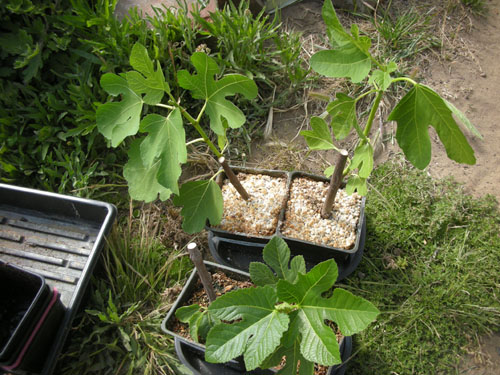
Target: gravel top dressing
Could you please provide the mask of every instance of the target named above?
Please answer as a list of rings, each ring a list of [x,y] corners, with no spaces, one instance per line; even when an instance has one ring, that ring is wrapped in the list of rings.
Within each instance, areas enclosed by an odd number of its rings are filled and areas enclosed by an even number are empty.
[[[286,196],[286,178],[282,177],[275,177],[259,174],[252,174],[238,173],[238,177],[241,183],[250,196],[250,200],[246,201],[242,198],[228,180],[225,180],[222,188],[222,192],[224,203],[224,211],[222,220],[218,228],[232,232],[244,233],[250,235],[265,236],[269,236],[274,234],[276,230],[278,219],[283,202]]]
[[[356,193],[348,196],[343,189],[339,189],[335,201],[330,218],[326,219],[321,219],[321,207],[325,200],[328,187],[328,183],[320,181],[315,181],[308,178],[295,178],[292,183],[290,197],[285,215],[285,220],[281,228],[281,233],[285,236],[341,249],[350,249],[354,247],[356,239],[356,231],[359,219],[362,197]]]

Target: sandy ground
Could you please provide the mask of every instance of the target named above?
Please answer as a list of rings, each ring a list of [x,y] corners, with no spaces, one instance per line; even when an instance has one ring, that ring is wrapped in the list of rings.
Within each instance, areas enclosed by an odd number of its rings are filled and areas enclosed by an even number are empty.
[[[472,30],[469,34],[461,36],[466,40],[466,55],[458,56],[449,63],[433,64],[429,70],[428,84],[439,89],[441,94],[463,111],[478,129],[483,136],[482,140],[469,136],[469,140],[475,151],[477,162],[475,166],[468,166],[460,165],[448,159],[443,148],[437,144],[436,139],[433,140],[433,156],[428,169],[432,176],[441,177],[451,175],[458,181],[464,183],[467,191],[476,196],[481,196],[485,194],[493,194],[500,202],[500,133],[498,129],[500,116],[496,111],[500,104],[500,0],[488,1],[489,13],[484,19],[476,19]]]

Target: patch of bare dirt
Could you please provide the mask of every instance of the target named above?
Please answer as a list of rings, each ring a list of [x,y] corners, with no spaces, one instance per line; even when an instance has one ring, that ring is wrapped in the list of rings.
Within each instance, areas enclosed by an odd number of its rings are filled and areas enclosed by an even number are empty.
[[[498,131],[499,115],[497,111],[500,101],[500,0],[492,0],[488,2],[489,12],[485,17],[475,19],[470,33],[461,36],[464,41],[465,49],[462,54],[450,61],[432,64],[426,80],[430,86],[438,89],[440,93],[462,110],[478,129],[483,136],[481,140],[469,135],[468,138],[476,154],[477,163],[473,166],[460,165],[448,159],[443,148],[438,145],[435,136],[433,140],[433,156],[428,171],[435,177],[453,176],[456,180],[464,184],[467,191],[475,196],[481,196],[487,194],[493,194],[500,202],[500,132]]]

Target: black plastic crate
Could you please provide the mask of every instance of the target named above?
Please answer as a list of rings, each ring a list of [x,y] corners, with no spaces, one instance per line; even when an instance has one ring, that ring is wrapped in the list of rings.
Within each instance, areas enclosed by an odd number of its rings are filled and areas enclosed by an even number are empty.
[[[2,184],[0,184],[0,261],[16,265],[26,270],[43,276],[50,287],[56,289],[60,294],[60,298],[65,311],[56,334],[53,338],[47,359],[40,373],[46,375],[51,374],[70,328],[105,241],[104,237],[110,230],[116,214],[116,209],[112,204]]]

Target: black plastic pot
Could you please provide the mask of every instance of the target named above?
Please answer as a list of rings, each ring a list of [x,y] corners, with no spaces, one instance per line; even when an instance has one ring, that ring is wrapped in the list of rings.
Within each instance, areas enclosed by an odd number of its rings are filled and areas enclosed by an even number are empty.
[[[207,223],[206,227],[213,235],[217,237],[239,241],[247,241],[247,242],[264,244],[268,242],[276,232],[268,236],[249,235],[245,233],[232,232],[211,226]],[[252,168],[230,166],[234,173],[262,174],[274,177],[280,177],[285,178],[287,182],[286,186],[288,187],[290,176],[288,172],[276,170],[267,170]],[[225,177],[225,175],[222,171],[218,176],[217,181],[221,187]],[[284,208],[282,207],[278,216],[278,220],[282,216]]]
[[[21,371],[40,372],[45,361],[53,335],[57,332],[60,320],[64,313],[64,308],[59,298],[58,290],[52,290],[45,282],[44,278],[34,273],[25,271],[17,267],[0,262],[0,288],[1,324],[2,334],[0,340],[0,366],[4,371],[17,372]]]
[[[237,375],[241,374],[258,375],[272,375],[276,372],[267,368],[267,370],[259,369],[250,372],[245,370],[244,364],[242,358],[236,359],[223,364],[217,364],[209,363],[204,360],[205,353],[205,349],[204,345],[189,340],[179,335],[171,330],[170,326],[175,319],[175,311],[187,302],[197,287],[197,282],[199,278],[196,270],[194,268],[183,289],[169,311],[166,317],[163,321],[161,327],[164,332],[174,337],[176,352],[180,361],[195,375]],[[239,280],[248,280],[249,274],[240,270],[206,261],[203,261],[209,271],[221,270],[232,278]],[[352,341],[351,337],[345,337],[340,344],[340,350],[342,361],[345,362],[351,354],[352,348]],[[328,375],[343,375],[345,371],[345,363],[329,368]]]
[[[217,263],[230,267],[236,268],[246,272],[249,272],[249,266],[251,262],[263,262],[262,253],[265,244],[261,244],[244,241],[240,241],[216,237],[209,231],[208,236],[209,251]],[[336,261],[338,268],[338,274],[337,283],[350,275],[357,267],[362,259],[366,234],[366,223],[364,221],[360,238],[359,250],[346,258]],[[305,258],[306,268],[308,271],[320,262],[330,259],[330,254],[323,251],[306,251],[299,247],[291,248],[291,256],[301,255]]]
[[[328,254],[330,258],[334,257],[337,262],[346,261],[351,255],[355,254],[363,248],[366,235],[366,219],[364,211],[365,208],[366,198],[363,196],[360,209],[360,216],[356,231],[356,240],[353,247],[350,249],[344,249],[321,245],[312,242],[285,236],[280,231],[285,219],[285,213],[286,207],[284,208],[278,224],[278,228],[277,232],[287,243],[290,249],[300,249],[304,254],[309,253]],[[329,180],[325,177],[302,172],[292,172],[290,174],[289,183],[287,188],[290,189],[294,179],[301,177],[306,177],[316,181],[329,182]],[[344,183],[342,187],[346,187]]]
[[[46,350],[41,367],[34,372],[46,375],[52,374],[58,357],[78,309],[105,240],[104,236],[109,232],[116,214],[116,207],[106,203],[3,184],[0,184],[0,261],[14,265],[43,277],[50,290],[55,290],[62,304],[55,303],[52,309],[46,311],[46,319],[53,321],[57,329],[49,335],[38,335],[32,339],[32,348],[40,347]],[[32,352],[16,345],[16,350],[20,351],[24,350],[23,363],[28,363]],[[62,310],[62,314],[56,319],[52,319]],[[49,293],[53,299],[55,292]],[[11,366],[16,363],[10,363],[6,366]],[[40,340],[44,336],[48,340]]]
[[[285,218],[286,206],[286,199],[284,203],[279,216],[275,234],[285,240],[290,248],[292,255],[304,255],[307,264],[311,266],[324,260],[334,258],[339,265],[339,272],[343,272],[342,278],[351,273],[357,266],[362,256],[366,234],[366,219],[364,211],[366,199],[363,197],[361,205],[360,217],[356,231],[356,240],[352,249],[342,249],[284,236],[280,230]],[[212,254],[217,261],[230,266],[244,270],[248,270],[248,263],[260,260],[263,246],[270,240],[272,236],[254,236],[243,233],[233,233],[211,226],[207,225],[209,245]],[[273,176],[287,176],[287,198],[293,178],[306,177],[316,180],[329,182],[327,178],[302,172],[288,172],[238,167],[232,167],[235,173],[266,174]],[[224,179],[224,174],[220,173],[221,178],[220,183]],[[249,256],[243,255],[248,251]]]
[[[195,375],[239,375],[243,374],[258,375],[272,375],[276,373],[275,371],[258,369],[250,372],[243,370],[238,370],[223,364],[215,364],[206,362],[204,359],[205,352],[189,342],[179,340],[177,337],[174,341],[176,353],[180,361]],[[350,356],[352,352],[352,339],[350,336],[344,338],[340,345],[340,352],[342,361],[345,362]],[[344,375],[347,367],[345,363],[330,367],[326,375]]]

